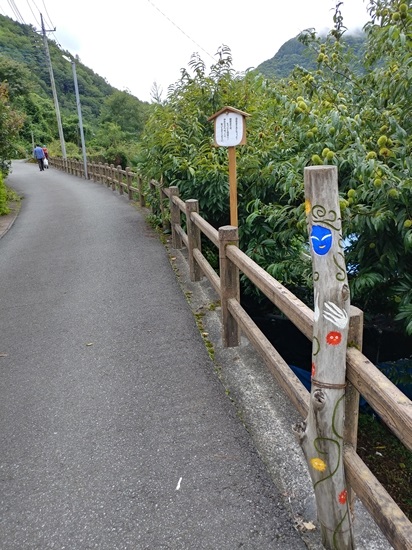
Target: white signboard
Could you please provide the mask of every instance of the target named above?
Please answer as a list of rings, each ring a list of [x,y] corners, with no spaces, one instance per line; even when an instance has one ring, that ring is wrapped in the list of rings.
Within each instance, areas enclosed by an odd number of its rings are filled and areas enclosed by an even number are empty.
[[[228,111],[219,115],[216,119],[215,124],[215,141],[218,146],[223,146],[230,147],[239,145],[242,141],[244,133],[244,118],[241,114]]]

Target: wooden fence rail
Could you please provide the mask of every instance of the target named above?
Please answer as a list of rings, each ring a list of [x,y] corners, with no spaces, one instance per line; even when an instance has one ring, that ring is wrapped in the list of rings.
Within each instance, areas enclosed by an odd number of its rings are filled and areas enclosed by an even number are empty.
[[[175,213],[172,224],[172,243],[182,243],[187,247],[191,278],[194,282],[205,275],[222,301],[223,341],[228,345],[236,345],[238,338],[233,321],[251,343],[297,410],[304,419],[308,415],[310,394],[287,364],[239,303],[236,286],[220,266],[220,278],[201,252],[199,232],[205,235],[219,250],[222,257],[222,238],[225,239],[225,256],[239,272],[243,273],[280,311],[285,314],[308,339],[312,341],[314,320],[314,312],[230,241],[236,239],[236,228],[230,226],[217,231],[200,216],[196,200],[182,201],[178,195],[178,188],[162,188],[162,193],[170,200],[170,212],[177,208],[186,216],[187,234],[183,229]],[[403,444],[412,451],[412,402],[355,347],[348,347],[346,376],[349,383],[346,399],[346,420],[343,457],[347,482],[374,519],[390,543],[398,550],[412,550],[412,524],[356,452],[356,442],[359,394],[361,394]],[[353,337],[348,338],[350,342],[361,347],[363,317],[361,311],[351,305],[351,328]],[[231,230],[231,235],[225,237],[225,229]],[[226,307],[229,315],[225,314]]]
[[[146,207],[146,197],[143,188],[143,181],[141,176],[133,171],[128,167],[124,169],[120,166],[115,167],[113,164],[101,163],[91,163],[87,162],[87,168],[89,179],[98,182],[102,183],[114,190],[118,190],[121,195],[127,192],[129,200],[133,200],[133,194],[137,195],[140,206]],[[56,168],[81,178],[85,177],[83,162],[75,159],[66,159],[57,158],[50,158],[50,165]]]
[[[208,279],[222,302],[223,340],[226,346],[236,346],[239,342],[239,330],[247,337],[301,416],[306,419],[309,408],[310,394],[277,351],[239,303],[239,274],[243,273],[280,311],[284,313],[309,340],[313,338],[314,312],[237,247],[237,227],[227,226],[217,230],[200,216],[197,200],[191,199],[184,201],[180,198],[177,187],[166,188],[152,179],[148,186],[159,195],[162,216],[165,216],[164,197],[169,201],[170,221],[173,248],[187,247],[191,281],[198,281],[204,276]],[[396,550],[412,550],[412,524],[356,452],[356,441],[359,395],[363,396],[401,442],[412,452],[412,402],[361,353],[363,317],[361,311],[351,305],[350,331],[349,342],[355,347],[348,347],[346,355],[346,371],[347,383],[343,457],[347,482],[374,519],[387,539]],[[90,179],[100,182],[122,193],[126,190],[130,199],[135,192],[141,205],[146,206],[141,177],[127,168],[92,163],[87,165]],[[202,233],[219,249],[220,267],[220,277],[201,252],[201,237]],[[51,158],[52,165],[71,174],[84,177],[82,162]],[[181,222],[182,214],[185,218],[186,232]]]

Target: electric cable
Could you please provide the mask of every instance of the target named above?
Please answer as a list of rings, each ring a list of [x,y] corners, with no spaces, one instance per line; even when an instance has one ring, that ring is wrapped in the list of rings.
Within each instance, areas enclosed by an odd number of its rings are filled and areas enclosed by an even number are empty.
[[[16,18],[19,23],[24,24],[25,24],[24,20],[19,11],[14,1],[15,0],[8,0],[8,3]]]
[[[26,0],[28,6],[30,10],[37,25],[40,26],[40,24],[29,2],[29,0]]]
[[[194,40],[185,32],[173,21],[164,13],[150,0],[147,1],[164,17],[174,26],[187,38],[198,47],[212,59],[215,61],[215,58]]]
[[[51,20],[50,16],[49,16],[47,8],[44,0],[42,0],[43,2],[43,4],[45,11],[47,17],[51,26],[51,28],[56,28],[52,21]]]

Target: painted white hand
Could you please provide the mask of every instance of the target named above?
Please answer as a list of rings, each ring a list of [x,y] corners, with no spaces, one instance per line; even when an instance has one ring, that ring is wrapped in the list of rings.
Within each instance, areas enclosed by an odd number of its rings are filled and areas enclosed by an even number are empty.
[[[348,322],[348,316],[346,311],[341,309],[336,305],[331,302],[325,302],[324,307],[323,317],[327,320],[333,323],[337,328],[343,329],[347,326]]]

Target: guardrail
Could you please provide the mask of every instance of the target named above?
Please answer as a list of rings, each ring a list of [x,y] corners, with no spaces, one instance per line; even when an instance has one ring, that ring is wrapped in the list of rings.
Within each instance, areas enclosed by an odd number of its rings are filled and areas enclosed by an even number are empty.
[[[285,314],[306,337],[312,341],[314,322],[314,312],[238,248],[238,231],[236,227],[226,226],[217,230],[201,217],[197,199],[181,200],[177,187],[166,188],[152,180],[149,185],[158,193],[163,216],[165,197],[169,204],[172,247],[176,249],[187,248],[191,281],[200,281],[203,276],[207,278],[221,300],[223,335],[224,346],[230,347],[239,345],[240,330],[247,337],[281,387],[302,417],[306,419],[310,406],[310,394],[280,355],[242,307],[239,301],[239,274],[243,273],[279,310]],[[354,492],[374,519],[387,539],[396,550],[412,550],[412,524],[403,512],[356,452],[359,404],[361,394],[401,442],[412,452],[412,402],[372,363],[362,353],[363,312],[351,305],[346,368],[347,385],[345,400],[345,425],[343,437],[343,458],[348,489],[348,501],[353,505]],[[90,178],[118,190],[122,194],[126,189],[130,200],[133,192],[138,194],[140,205],[146,205],[140,176],[130,170],[98,163],[89,165]],[[219,249],[219,276],[202,253],[201,240],[202,233]],[[81,162],[53,159],[52,165],[83,178]],[[185,232],[181,220],[184,214],[186,226]]]

